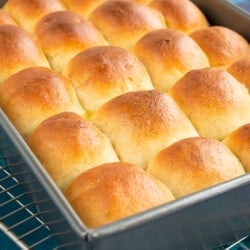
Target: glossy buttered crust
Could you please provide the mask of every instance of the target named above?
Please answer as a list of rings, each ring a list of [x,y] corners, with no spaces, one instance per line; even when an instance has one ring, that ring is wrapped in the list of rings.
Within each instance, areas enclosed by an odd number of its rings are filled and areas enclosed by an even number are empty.
[[[51,13],[43,17],[38,23],[36,27],[35,32],[42,47],[49,60],[52,67],[57,71],[62,72],[65,67],[72,58],[77,54],[87,48],[99,45],[106,45],[107,43],[103,36],[101,34],[90,21],[86,20],[74,13],[69,11],[60,11]]]
[[[240,160],[245,168],[246,172],[250,173],[250,123],[249,123],[240,127],[227,136],[223,141],[231,150]]]
[[[165,19],[167,27],[174,29],[180,30],[184,32],[189,33],[197,29],[201,28],[208,27],[208,21],[207,21],[205,16],[195,4],[189,0],[153,0],[148,6],[157,10],[162,13]]]
[[[196,42],[187,35],[179,31],[170,29],[161,29],[159,30],[151,31],[141,38],[136,44],[133,50],[135,54],[145,65],[150,75],[155,88],[164,91],[168,91],[170,87],[186,73],[191,70],[210,66],[209,65],[208,59]]]
[[[126,92],[138,90],[148,90],[153,88],[150,78],[143,64],[133,54],[126,50],[118,47],[110,46],[100,46],[96,47],[90,48],[80,53],[69,62],[64,73],[68,77],[75,88],[82,105],[88,110],[92,112],[97,110],[102,105],[106,102],[115,97]]]
[[[239,60],[234,63],[228,68],[228,72],[233,75],[236,79],[247,87],[250,92],[250,53],[248,58],[244,58]]]
[[[237,128],[242,125],[250,122],[250,96],[247,89],[226,71],[216,68],[205,68],[207,69],[194,70],[189,72],[170,89],[169,93],[174,99],[189,118],[198,131],[200,135],[222,140],[230,133]]]
[[[90,20],[102,31],[104,35],[111,45],[119,46],[127,49],[131,49],[138,39],[144,35],[151,30],[165,28],[165,22],[163,16],[158,12],[148,7],[132,1],[127,1],[111,0],[105,2],[98,7],[92,12],[90,16]]]
[[[154,90],[147,91],[140,91],[130,92],[119,96],[111,100],[105,104],[94,114],[93,119],[94,123],[109,137],[121,160],[145,167],[156,153],[163,148],[180,139],[187,137],[198,135],[191,123],[172,98],[168,95],[162,92]]]
[[[111,163],[98,166],[83,173],[76,178],[65,192],[67,198],[80,217],[88,227],[93,228],[101,226],[151,208],[167,202],[173,200],[174,198],[170,191],[162,184],[144,171],[140,167],[127,163]]]
[[[15,73],[23,69],[34,66],[39,66],[50,67],[48,62],[44,55],[39,43],[34,37],[22,29],[13,25],[5,25],[0,25],[0,84],[10,76]]]
[[[80,105],[75,92],[72,86],[65,77],[62,76],[58,73],[48,68],[37,67],[33,67],[21,71],[13,75],[4,82],[0,87],[0,105],[21,134],[26,137],[29,134],[38,126],[40,122],[53,115],[65,111],[71,111],[83,115],[84,111]]]
[[[14,19],[22,28],[31,33],[33,33],[36,24],[40,18],[49,13],[56,11],[61,11],[66,9],[65,7],[60,0],[8,0],[4,6],[3,9],[11,15]]]
[[[154,157],[147,170],[150,173],[168,186],[176,198],[198,191],[202,189],[239,176],[245,173],[241,164],[234,154],[222,143],[214,139],[202,137],[197,137],[193,138],[187,138],[179,141],[162,150]]]
[[[236,61],[245,57],[250,54],[250,50],[249,45],[246,39],[244,39],[241,35],[230,29],[225,27],[219,26],[213,26],[197,30],[191,33],[190,36],[196,41],[206,54],[209,59],[211,66],[218,67],[225,69],[229,66]]]
[[[90,122],[75,113],[68,112],[64,112],[49,118],[41,123],[35,130],[28,139],[28,143],[33,151],[37,156],[47,171],[61,190],[65,190],[73,179],[77,177],[82,172],[88,169],[104,163],[118,161],[115,151],[114,151],[110,142],[104,134]]]

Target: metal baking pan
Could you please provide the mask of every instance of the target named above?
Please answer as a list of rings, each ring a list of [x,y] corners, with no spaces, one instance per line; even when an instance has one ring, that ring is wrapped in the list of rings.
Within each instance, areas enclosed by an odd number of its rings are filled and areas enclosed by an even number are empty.
[[[57,239],[59,249],[114,250],[136,250],[140,249],[144,250],[187,249],[210,249],[239,239],[250,234],[250,174],[248,174],[185,197],[172,202],[97,229],[89,229],[82,223],[62,194],[48,175],[4,113],[0,109],[0,131],[3,137],[0,152],[4,152],[2,157],[9,175],[20,183],[30,196],[40,219]],[[219,12],[223,13],[226,8],[228,16],[236,15],[237,24],[236,30],[244,35],[244,29],[239,28],[248,23],[249,28],[249,18],[241,11],[232,7],[226,1],[208,1],[193,1],[217,24],[225,24],[216,18],[216,11],[223,6]],[[1,5],[6,1],[0,1]],[[212,5],[214,2],[220,5]],[[230,21],[227,26],[231,27]]]

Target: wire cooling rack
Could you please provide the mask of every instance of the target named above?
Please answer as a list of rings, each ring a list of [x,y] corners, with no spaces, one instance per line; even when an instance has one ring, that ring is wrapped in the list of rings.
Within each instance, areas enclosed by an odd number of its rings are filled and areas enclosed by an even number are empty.
[[[44,195],[44,191],[29,170],[23,170],[23,162],[21,158],[7,139],[0,126],[0,230],[16,243],[17,248],[26,249],[70,249],[73,245],[77,245],[79,243],[71,236],[72,231],[66,227],[67,223],[64,219],[53,219],[58,212],[56,208],[50,205],[52,204],[50,199]],[[67,239],[69,240],[60,245],[56,239],[59,237]],[[51,218],[46,224],[43,219],[44,216]],[[57,227],[56,233],[52,233],[50,229],[52,227]],[[27,191],[24,187],[30,186],[32,191]],[[47,208],[41,211],[37,208],[41,206]],[[0,244],[0,249],[4,250],[6,247]],[[38,199],[37,197],[42,197]]]

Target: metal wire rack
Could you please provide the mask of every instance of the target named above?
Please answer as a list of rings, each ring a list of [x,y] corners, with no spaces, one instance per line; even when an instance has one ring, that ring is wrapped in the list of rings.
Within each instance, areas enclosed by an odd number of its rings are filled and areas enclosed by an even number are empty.
[[[74,245],[78,245],[79,239],[74,239],[72,231],[67,227],[67,223],[61,215],[58,219],[58,211],[53,205],[52,201],[46,195],[36,179],[28,169],[24,170],[23,161],[13,146],[6,138],[5,134],[0,127],[0,210],[0,229],[12,239],[13,239],[19,248],[24,249],[49,249],[60,249],[69,248]],[[52,232],[49,228],[57,227],[56,233]],[[44,217],[51,218],[46,224],[43,219]],[[60,240],[60,244],[57,238],[63,238],[68,240]],[[30,186],[29,191],[24,188],[28,186]],[[44,210],[39,210],[40,207],[44,207]]]

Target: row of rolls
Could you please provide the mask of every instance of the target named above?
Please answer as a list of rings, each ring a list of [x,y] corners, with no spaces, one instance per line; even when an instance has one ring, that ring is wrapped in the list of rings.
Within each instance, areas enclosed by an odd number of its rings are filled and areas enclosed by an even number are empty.
[[[0,12],[0,106],[23,137],[58,187],[64,194],[86,226],[95,228],[165,203],[244,174],[250,170],[250,45],[243,37],[231,29],[220,26],[210,26],[204,14],[190,0],[156,0],[150,1],[108,0],[85,1],[71,0],[8,0]]]

